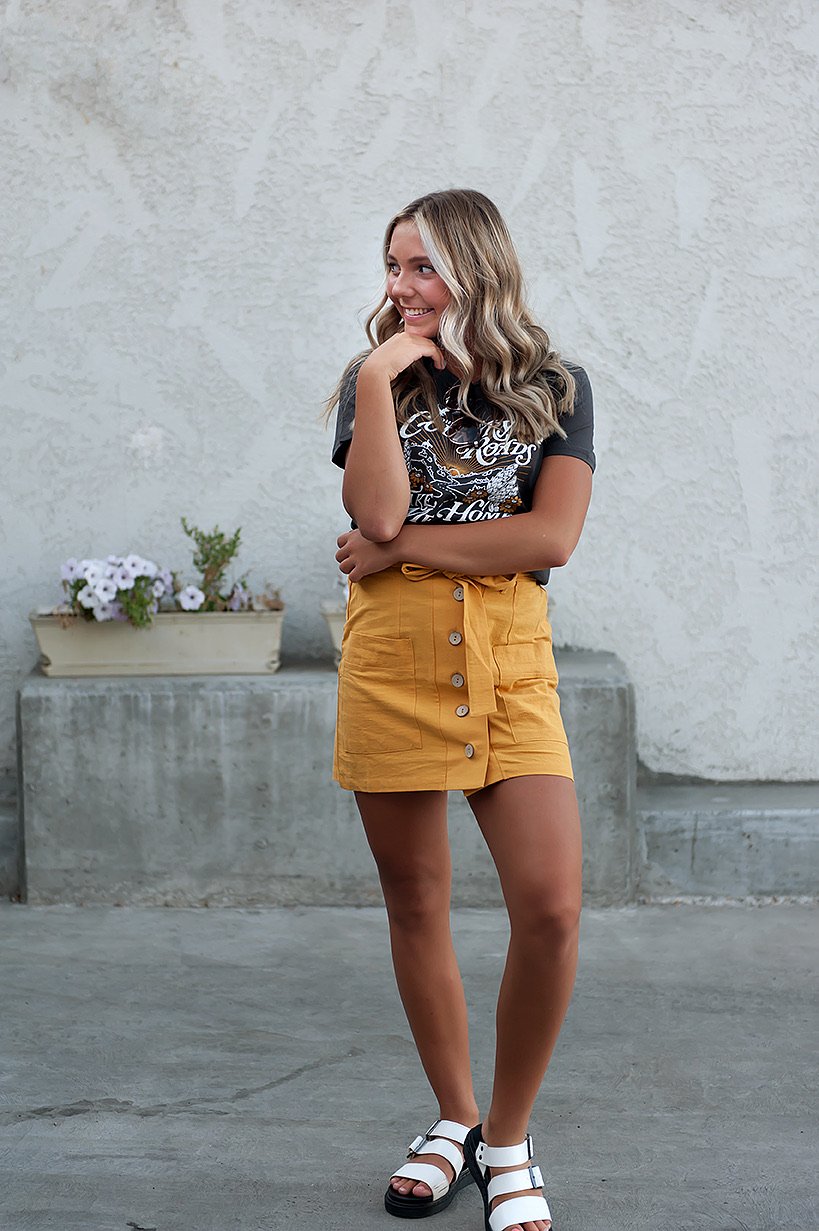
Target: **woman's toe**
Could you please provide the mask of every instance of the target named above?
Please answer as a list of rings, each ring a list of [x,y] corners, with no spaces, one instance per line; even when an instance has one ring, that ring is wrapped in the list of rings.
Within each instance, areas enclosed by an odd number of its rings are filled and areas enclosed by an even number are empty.
[[[419,1197],[426,1197],[431,1196],[431,1190],[428,1185],[422,1182],[418,1182],[413,1189],[413,1195]]]

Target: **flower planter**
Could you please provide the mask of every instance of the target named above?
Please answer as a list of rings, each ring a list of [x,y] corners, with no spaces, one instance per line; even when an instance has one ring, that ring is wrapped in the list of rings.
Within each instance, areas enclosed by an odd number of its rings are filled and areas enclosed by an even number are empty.
[[[29,616],[41,653],[40,667],[46,676],[245,674],[271,674],[279,669],[283,610],[212,612],[158,612],[149,628],[134,628],[130,623],[115,621],[93,622],[76,615],[33,612]]]
[[[321,611],[328,626],[335,653],[335,663],[337,667],[340,663],[343,633],[346,621],[346,606],[331,602],[323,602],[321,606]]]

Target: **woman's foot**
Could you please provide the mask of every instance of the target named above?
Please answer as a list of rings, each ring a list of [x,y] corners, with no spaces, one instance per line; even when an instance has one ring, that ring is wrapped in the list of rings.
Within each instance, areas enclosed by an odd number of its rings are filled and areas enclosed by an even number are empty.
[[[492,1215],[496,1216],[495,1221],[506,1231],[549,1231],[552,1225],[549,1208],[542,1191],[543,1181],[540,1168],[533,1164],[531,1137],[527,1134],[524,1140],[512,1145],[502,1143],[509,1140],[508,1134],[495,1135],[487,1126],[478,1125],[471,1131],[465,1144],[468,1164],[483,1196],[487,1222]],[[504,1225],[504,1217],[497,1217],[505,1202],[519,1202],[519,1208],[508,1210],[509,1222]]]
[[[529,1188],[496,1197],[490,1202],[490,1212],[494,1212],[503,1202],[520,1196],[529,1197],[543,1197],[542,1185],[535,1189]],[[539,1220],[513,1224],[507,1231],[547,1231],[552,1225],[551,1219]],[[490,1180],[499,1175],[521,1169],[521,1165],[508,1167],[493,1167],[487,1169],[487,1176]],[[528,1167],[532,1165],[531,1157],[527,1163],[522,1166]],[[539,1175],[536,1170],[535,1175]]]
[[[390,1186],[396,1193],[422,1198],[432,1196],[432,1189],[426,1184],[408,1177],[394,1176],[390,1178]],[[431,1164],[441,1168],[451,1184],[457,1178],[453,1164],[443,1155],[426,1152],[420,1157],[425,1164]],[[440,1137],[452,1142],[460,1154],[461,1164],[458,1170],[459,1175],[463,1165],[463,1147],[461,1142],[443,1132],[432,1132],[432,1139]],[[471,1125],[477,1122],[480,1113],[476,1109],[465,1117],[453,1116],[447,1118],[463,1125]],[[407,1160],[412,1161],[417,1155],[411,1151]]]

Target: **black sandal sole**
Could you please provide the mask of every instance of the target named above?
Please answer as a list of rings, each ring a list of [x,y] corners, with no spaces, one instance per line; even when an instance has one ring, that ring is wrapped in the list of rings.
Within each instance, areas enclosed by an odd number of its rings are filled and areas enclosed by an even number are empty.
[[[465,1165],[446,1193],[437,1199],[410,1196],[397,1193],[389,1186],[384,1197],[384,1204],[387,1212],[397,1217],[414,1219],[433,1216],[449,1206],[459,1191],[474,1181],[472,1171]]]
[[[482,1173],[476,1157],[477,1146],[483,1142],[482,1131],[482,1125],[480,1124],[471,1129],[466,1138],[463,1145],[465,1162],[480,1193],[484,1205],[485,1221],[485,1231],[492,1231],[489,1219],[490,1212],[488,1194],[488,1182]]]

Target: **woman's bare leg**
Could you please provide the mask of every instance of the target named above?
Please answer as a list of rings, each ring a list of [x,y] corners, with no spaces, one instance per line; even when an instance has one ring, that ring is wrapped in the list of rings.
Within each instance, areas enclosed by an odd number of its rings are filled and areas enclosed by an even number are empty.
[[[471,1125],[480,1119],[472,1083],[469,1053],[466,1001],[450,931],[451,860],[446,819],[447,793],[442,791],[355,793],[367,838],[377,864],[388,916],[393,964],[398,988],[423,1068],[438,1102],[440,1117]],[[428,1185],[393,1176],[392,1185],[398,1192],[430,1196]],[[446,1159],[430,1153],[423,1160],[439,1166],[450,1177],[453,1171]]]
[[[575,978],[581,897],[582,853],[580,822],[572,779],[555,775],[534,775],[504,780],[468,797],[497,868],[511,924],[511,937],[498,1001],[495,1069],[491,1105],[483,1124],[483,1137],[490,1145],[510,1145],[525,1140],[531,1113],[570,1001]],[[549,1221],[524,1222],[524,1231],[547,1231]],[[515,1193],[494,1201],[511,1199]]]

